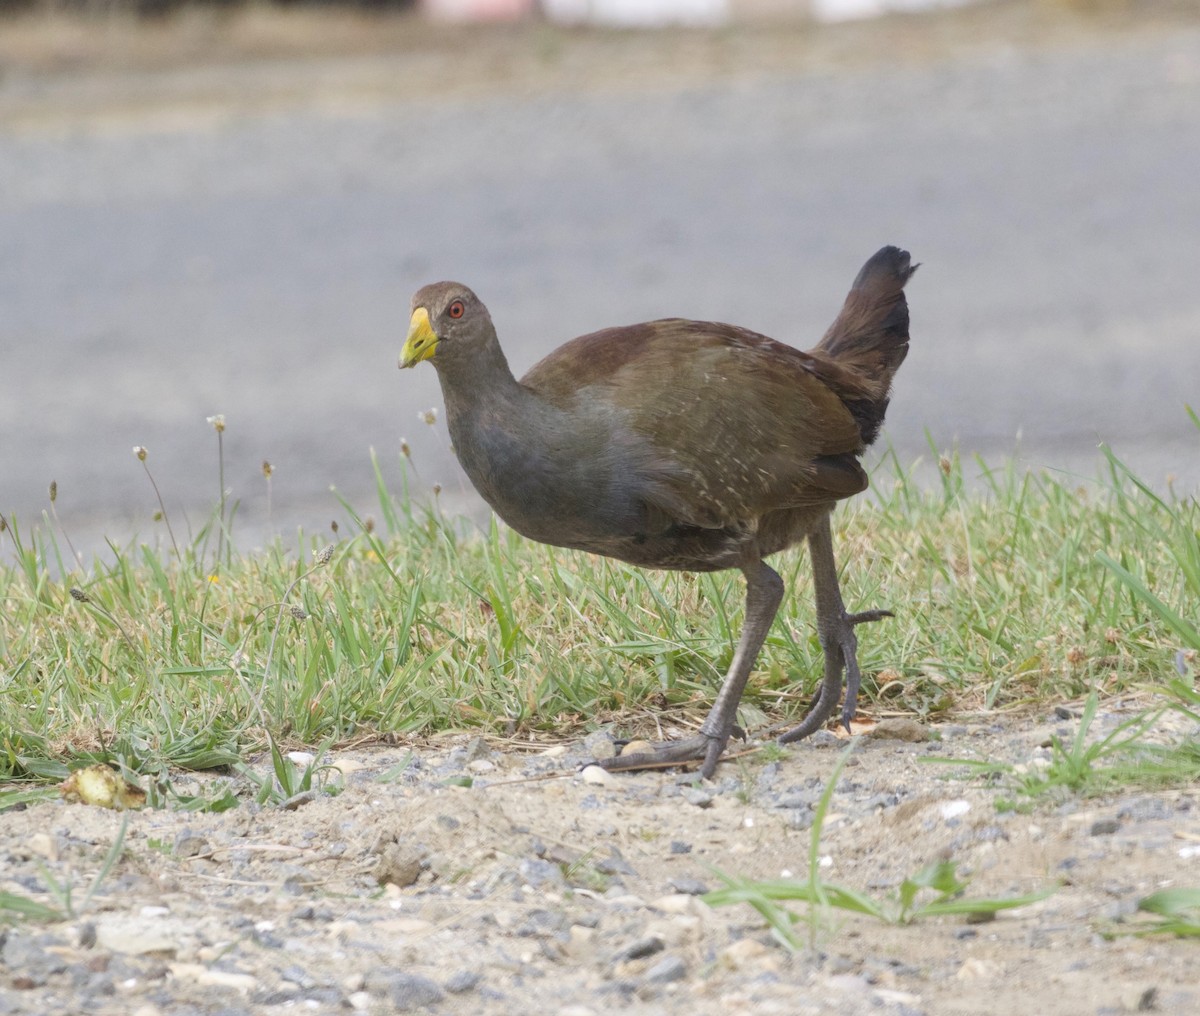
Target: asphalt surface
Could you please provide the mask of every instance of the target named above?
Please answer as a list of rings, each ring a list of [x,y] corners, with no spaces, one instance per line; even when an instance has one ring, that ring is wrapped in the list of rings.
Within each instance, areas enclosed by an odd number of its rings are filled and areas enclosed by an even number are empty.
[[[131,449],[141,444],[178,529],[200,525],[218,498],[217,438],[206,417],[225,415],[225,478],[245,534],[321,530],[346,516],[331,485],[366,514],[374,513],[371,449],[398,490],[401,438],[411,444],[418,491],[438,482],[453,499],[465,495],[441,420],[429,427],[417,415],[441,402],[432,368],[396,372],[412,290],[441,277],[467,281],[487,303],[518,373],[563,339],[604,326],[669,315],[732,321],[802,346],[818,341],[861,263],[884,242],[904,245],[923,266],[910,285],[913,349],[899,375],[885,433],[904,465],[946,448],[1089,479],[1097,475],[1097,443],[1107,442],[1150,482],[1189,492],[1200,486],[1200,435],[1183,408],[1200,400],[1200,23],[1035,48],[981,47],[968,56],[807,71],[736,68],[707,80],[662,78],[627,86],[437,93],[387,89],[339,103],[301,99],[254,110],[238,104],[95,110],[77,118],[3,119],[38,89],[82,87],[37,79],[0,77],[0,510],[28,526],[41,519],[51,479],[57,482],[59,515],[82,542],[154,534],[155,495]],[[146,74],[139,88],[188,90],[186,77]],[[269,516],[262,460],[274,465]],[[302,64],[271,73],[308,75]]]

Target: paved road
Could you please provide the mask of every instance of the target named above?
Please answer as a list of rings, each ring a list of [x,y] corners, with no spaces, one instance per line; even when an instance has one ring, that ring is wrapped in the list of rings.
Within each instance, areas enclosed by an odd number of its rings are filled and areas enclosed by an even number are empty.
[[[155,499],[130,448],[143,444],[172,514],[197,524],[217,496],[216,442],[206,416],[226,415],[227,484],[242,502],[246,532],[267,527],[263,458],[273,462],[273,527],[319,529],[344,515],[328,491],[332,484],[370,512],[372,447],[395,480],[400,438],[410,440],[422,482],[460,489],[443,428],[418,422],[418,410],[440,404],[433,370],[395,371],[411,291],[438,277],[468,281],[488,303],[518,371],[562,339],[600,326],[671,314],[734,321],[802,345],[818,339],[860,263],[882,243],[904,244],[925,265],[910,286],[914,340],[889,416],[887,435],[906,464],[927,451],[926,440],[997,458],[1019,447],[1023,463],[1095,476],[1097,441],[1106,440],[1155,483],[1174,473],[1186,490],[1200,482],[1200,437],[1183,410],[1200,391],[1200,26],[1027,51],[983,48],[971,57],[817,72],[727,73],[719,79],[522,95],[383,95],[339,105],[306,102],[257,113],[206,111],[0,128],[0,509],[30,524],[46,506],[47,483],[58,481],[58,511],[76,532],[148,533]]]

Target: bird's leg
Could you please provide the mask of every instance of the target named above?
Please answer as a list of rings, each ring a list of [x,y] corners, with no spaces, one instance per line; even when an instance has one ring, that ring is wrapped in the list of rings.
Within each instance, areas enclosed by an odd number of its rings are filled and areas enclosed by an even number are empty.
[[[612,757],[595,763],[611,771],[629,770],[702,759],[700,772],[705,779],[711,777],[734,729],[737,709],[750,673],[782,600],[785,585],[779,575],[763,561],[757,559],[742,566],[747,585],[746,615],[741,635],[731,664],[710,713],[702,725],[698,736],[654,745],[652,751]]]
[[[802,723],[778,737],[779,742],[786,743],[801,739],[820,729],[833,713],[841,694],[843,669],[846,675],[845,701],[842,712],[842,722],[848,731],[856,709],[861,676],[857,660],[857,640],[854,629],[857,624],[895,616],[888,610],[872,610],[850,614],[846,612],[841,598],[828,515],[825,515],[808,535],[817,611],[817,624],[819,640],[824,652],[824,676],[816,699]]]

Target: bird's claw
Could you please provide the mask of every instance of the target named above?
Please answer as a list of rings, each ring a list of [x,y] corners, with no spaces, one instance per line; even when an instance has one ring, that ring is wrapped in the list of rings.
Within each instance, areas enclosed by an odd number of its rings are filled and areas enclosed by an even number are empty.
[[[800,724],[778,737],[780,744],[799,740],[812,734],[824,724],[834,712],[843,688],[842,674],[845,674],[843,705],[840,720],[847,733],[851,733],[851,722],[857,711],[857,700],[861,683],[861,674],[857,659],[857,639],[853,629],[859,624],[895,616],[890,610],[875,609],[854,613],[842,613],[833,630],[822,642],[826,658],[826,674],[813,706]]]
[[[881,608],[843,615],[843,627],[838,636],[837,641],[845,669],[845,691],[841,716],[842,725],[848,734],[852,732],[851,723],[857,711],[857,700],[861,682],[861,674],[857,659],[857,639],[854,633],[854,627],[862,623],[877,621],[895,616],[893,612]]]
[[[650,750],[614,756],[589,762],[610,772],[619,772],[666,768],[690,762],[701,761],[700,772],[704,778],[711,778],[731,735],[727,732],[723,737],[702,733],[696,736],[680,740],[653,743]],[[744,733],[739,728],[738,732],[744,739]]]

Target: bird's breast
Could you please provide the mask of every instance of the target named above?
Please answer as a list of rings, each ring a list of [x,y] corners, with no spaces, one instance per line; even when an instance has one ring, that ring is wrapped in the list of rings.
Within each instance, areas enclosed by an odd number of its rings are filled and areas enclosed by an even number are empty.
[[[577,429],[563,426],[557,430],[539,429],[526,435],[522,428],[477,418],[468,431],[458,433],[452,424],[451,434],[460,463],[478,492],[507,524],[525,536],[540,542],[606,553],[612,542],[635,538],[644,527],[644,507],[637,497],[631,470],[627,470],[613,446],[595,434],[581,435]]]

